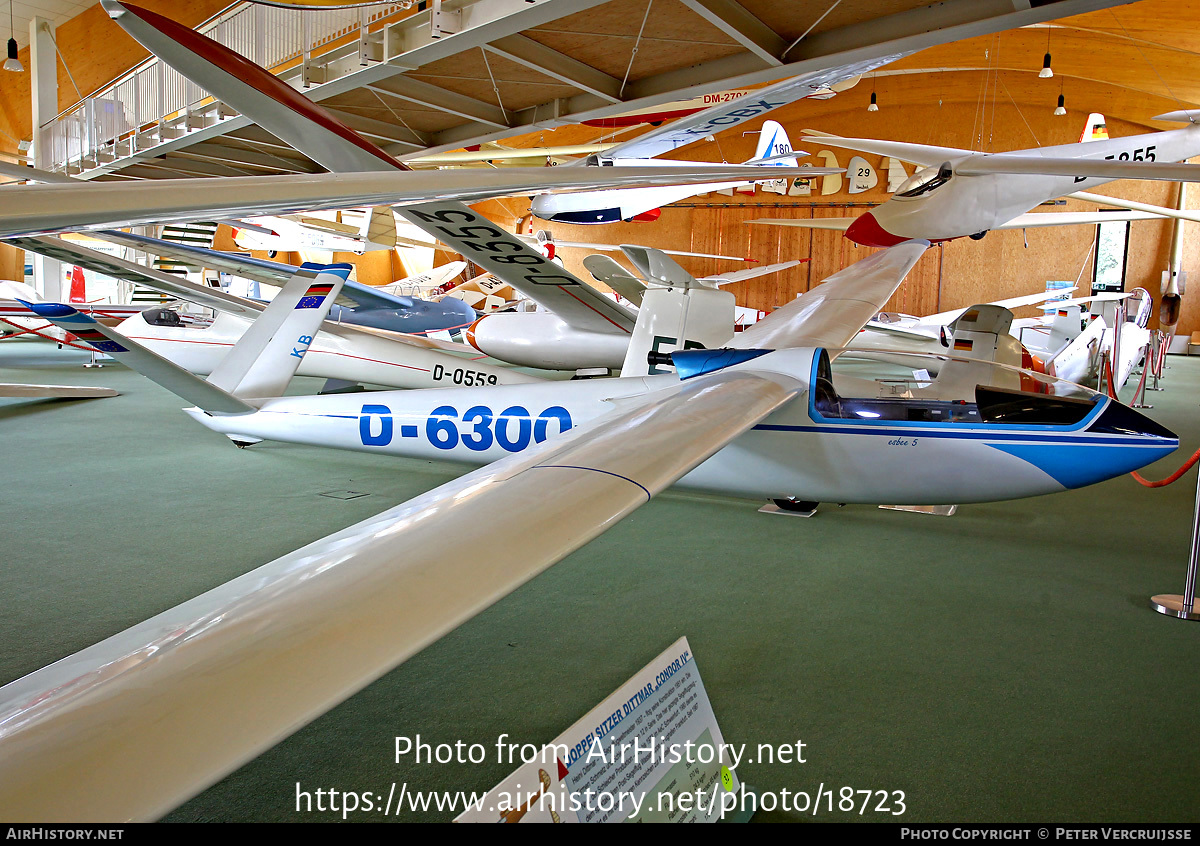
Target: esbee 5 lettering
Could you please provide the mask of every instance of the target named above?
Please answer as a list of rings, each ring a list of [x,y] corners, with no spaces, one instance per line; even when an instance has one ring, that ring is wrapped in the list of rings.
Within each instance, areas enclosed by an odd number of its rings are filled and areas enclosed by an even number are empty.
[[[533,443],[541,443],[550,435],[550,423],[556,423],[558,434],[573,428],[569,412],[561,406],[550,406],[535,418],[524,406],[511,406],[495,415],[490,407],[479,405],[470,408],[461,415],[461,422],[471,427],[466,433],[459,430],[459,411],[451,406],[440,406],[431,412],[424,426],[426,440],[435,448],[449,450],[461,445],[473,451],[482,452],[496,445],[509,452],[520,452]],[[395,432],[391,409],[385,405],[363,405],[359,422],[360,442],[367,446],[386,446],[392,442]],[[418,436],[418,426],[401,426],[401,437],[414,438]]]

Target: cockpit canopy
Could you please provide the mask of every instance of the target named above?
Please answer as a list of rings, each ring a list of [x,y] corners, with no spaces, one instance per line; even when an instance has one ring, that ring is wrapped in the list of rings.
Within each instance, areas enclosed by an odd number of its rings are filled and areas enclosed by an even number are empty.
[[[1126,320],[1133,323],[1142,328],[1146,328],[1153,308],[1153,298],[1146,289],[1138,287],[1133,291],[1126,304]]]
[[[907,198],[922,196],[928,194],[950,181],[953,176],[953,169],[947,161],[937,166],[927,167],[916,172],[903,183],[896,191],[895,196]]]

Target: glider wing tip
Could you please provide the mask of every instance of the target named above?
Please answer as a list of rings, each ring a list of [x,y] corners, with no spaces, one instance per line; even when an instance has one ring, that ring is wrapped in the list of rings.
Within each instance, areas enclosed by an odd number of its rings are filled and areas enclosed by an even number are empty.
[[[68,317],[80,314],[77,310],[66,304],[51,302],[34,303],[18,299],[16,301],[36,314],[41,317],[48,318],[59,318]]]

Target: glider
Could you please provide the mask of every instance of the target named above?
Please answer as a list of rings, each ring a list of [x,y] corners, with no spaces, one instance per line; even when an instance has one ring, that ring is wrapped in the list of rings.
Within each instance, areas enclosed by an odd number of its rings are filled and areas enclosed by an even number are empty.
[[[1157,116],[1155,120],[1187,122],[1186,128],[1124,137],[991,154],[962,149],[883,140],[848,138],[808,131],[807,135],[823,144],[910,161],[922,166],[889,200],[855,218],[826,219],[819,221],[760,219],[749,223],[839,229],[854,243],[876,247],[890,246],[911,238],[923,238],[935,242],[966,236],[981,238],[990,230],[1156,218],[1163,215],[1178,216],[1175,210],[1128,204],[1130,211],[1111,213],[1103,212],[1029,213],[1044,201],[1082,191],[1118,179],[1200,181],[1200,166],[1176,163],[1200,154],[1200,113],[1179,111]],[[1102,201],[1123,205],[1112,197]],[[1093,194],[1086,199],[1101,200]]]

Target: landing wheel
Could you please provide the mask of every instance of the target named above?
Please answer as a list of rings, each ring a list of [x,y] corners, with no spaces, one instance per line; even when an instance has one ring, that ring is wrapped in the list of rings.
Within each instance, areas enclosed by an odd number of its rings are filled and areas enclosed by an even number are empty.
[[[986,230],[969,235],[970,238],[977,241],[983,239],[989,231]]]
[[[276,250],[270,250],[267,252],[268,258],[273,259],[277,257],[278,253]],[[970,237],[975,237],[974,235]]]
[[[810,514],[818,508],[820,502],[808,501],[803,501],[792,498],[785,499],[773,499],[772,501],[779,509],[790,512]]]

